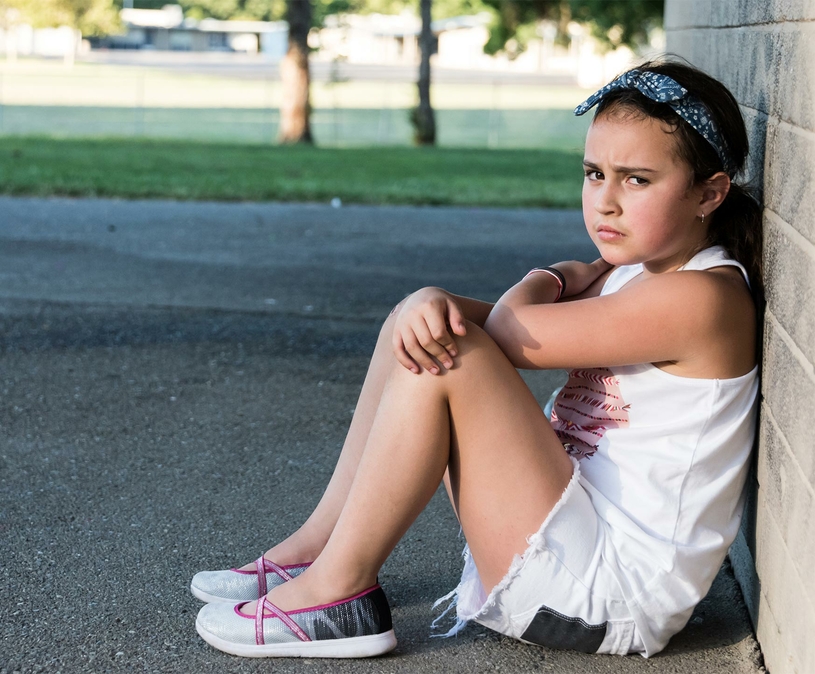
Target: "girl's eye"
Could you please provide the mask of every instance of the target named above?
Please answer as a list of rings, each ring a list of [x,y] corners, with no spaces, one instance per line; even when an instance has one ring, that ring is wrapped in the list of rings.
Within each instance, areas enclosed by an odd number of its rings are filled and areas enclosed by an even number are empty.
[[[635,185],[640,186],[648,184],[649,182],[647,179],[636,176],[632,176],[628,179]]]
[[[586,178],[591,181],[596,180],[600,180],[603,178],[603,174],[596,170],[586,170],[584,173]]]

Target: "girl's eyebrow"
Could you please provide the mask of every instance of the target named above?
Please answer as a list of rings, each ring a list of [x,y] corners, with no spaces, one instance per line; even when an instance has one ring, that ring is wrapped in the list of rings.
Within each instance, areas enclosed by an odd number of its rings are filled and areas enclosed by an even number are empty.
[[[614,172],[621,173],[656,173],[656,170],[643,167],[631,167],[616,165],[612,165],[611,168]],[[584,167],[602,172],[603,170],[598,165],[584,159],[583,164]]]

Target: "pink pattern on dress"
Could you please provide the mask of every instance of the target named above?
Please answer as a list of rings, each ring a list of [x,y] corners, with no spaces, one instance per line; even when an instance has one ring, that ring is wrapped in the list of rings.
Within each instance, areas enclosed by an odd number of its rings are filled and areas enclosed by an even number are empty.
[[[608,429],[627,427],[629,423],[628,411],[630,406],[623,401],[619,386],[619,381],[609,368],[572,369],[568,381],[556,398],[552,411],[551,422],[555,432],[569,454],[578,459],[589,458],[597,451],[599,442]]]

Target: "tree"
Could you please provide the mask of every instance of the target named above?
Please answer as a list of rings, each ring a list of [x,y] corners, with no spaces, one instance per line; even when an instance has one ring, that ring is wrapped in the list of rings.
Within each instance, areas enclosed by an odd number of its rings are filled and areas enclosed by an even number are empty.
[[[286,0],[176,0],[183,8],[186,16],[197,19],[201,19],[210,17],[222,20],[249,20],[274,21],[282,19],[286,12]],[[168,4],[169,0],[154,0],[157,9],[163,5]],[[137,0],[140,7],[147,7],[147,0]]]
[[[430,58],[435,49],[435,39],[431,27],[431,0],[420,0],[420,10],[422,23],[419,38],[419,44],[421,57],[418,82],[419,104],[412,112],[411,120],[414,127],[414,138],[416,143],[420,145],[430,145],[435,144],[436,134],[435,115],[430,100],[430,83],[431,77]]]
[[[511,52],[522,51],[526,40],[534,31],[530,30],[536,22],[546,19],[556,22],[560,39],[565,39],[568,23],[572,20],[589,25],[594,36],[609,47],[614,48],[622,45],[635,46],[647,42],[648,30],[661,22],[664,11],[664,0],[629,0],[613,2],[608,0],[481,0],[495,10],[495,20],[490,28],[490,37],[485,47],[486,53],[496,53],[512,45]]]
[[[287,52],[280,64],[281,79],[283,92],[278,140],[282,143],[313,143],[310,129],[310,111],[309,92],[310,78],[308,58],[309,52],[307,40],[312,18],[312,9],[310,0],[288,0],[287,18],[289,25],[289,38]]]
[[[595,37],[613,48],[623,45],[636,46],[647,43],[649,30],[657,25],[661,25],[664,12],[664,0],[629,0],[625,2],[607,2],[603,0],[574,0],[570,3],[572,19],[576,21],[589,24]]]
[[[345,13],[397,13],[412,5],[414,0],[293,0],[289,0],[285,15],[289,23],[289,48],[280,66],[283,92],[280,128],[278,138],[281,143],[313,143],[309,123],[310,107],[309,102],[308,31],[313,26],[321,26],[327,15]],[[422,55],[418,82],[419,104],[412,112],[411,117],[415,130],[415,141],[420,144],[434,144],[436,135],[434,114],[430,101],[430,57],[435,51],[435,39],[431,29],[431,0],[420,0],[422,27],[419,42]],[[276,20],[282,17],[282,7],[285,0],[178,0],[189,17],[202,18]],[[485,7],[480,0],[437,0],[443,16],[451,16],[482,11]],[[142,3],[157,3],[163,0],[138,0]]]
[[[19,11],[21,21],[29,23],[35,26],[46,27],[68,26],[73,32],[72,44],[65,56],[66,65],[72,65],[82,36],[103,35],[118,31],[120,27],[118,11],[111,0],[2,0],[1,4]]]

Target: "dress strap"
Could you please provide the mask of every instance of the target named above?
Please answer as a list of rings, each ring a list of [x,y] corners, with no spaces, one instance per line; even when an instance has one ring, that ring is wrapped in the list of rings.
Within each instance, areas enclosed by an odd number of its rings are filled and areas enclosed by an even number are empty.
[[[731,258],[723,247],[716,245],[703,250],[698,253],[680,269],[683,270],[705,270],[717,267],[726,266],[733,266],[738,268],[741,272],[749,288],[750,286],[750,281],[746,270],[742,264]]]
[[[742,264],[731,258],[723,247],[717,245],[702,250],[676,271],[687,270],[704,270],[724,266],[734,266],[740,270],[746,282],[750,286],[749,278],[746,270]],[[624,285],[643,272],[643,264],[636,264],[616,268],[608,277],[601,292],[601,296],[610,294],[619,291]]]
[[[606,280],[600,294],[601,296],[611,294],[619,290],[632,279],[641,274],[643,268],[642,264],[634,264],[636,265],[620,266],[613,270]]]

